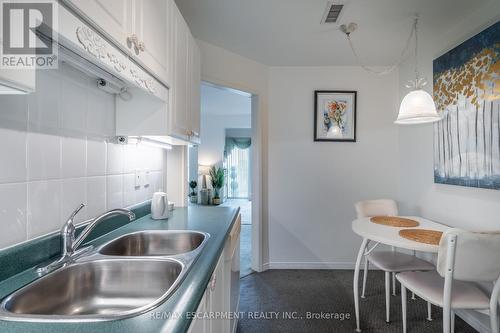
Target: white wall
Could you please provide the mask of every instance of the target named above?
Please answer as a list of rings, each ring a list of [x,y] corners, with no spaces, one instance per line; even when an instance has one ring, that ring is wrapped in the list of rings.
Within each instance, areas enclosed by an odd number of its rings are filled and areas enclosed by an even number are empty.
[[[403,212],[410,214],[417,214],[457,227],[473,230],[500,230],[500,191],[436,184],[433,180],[433,125],[428,125],[400,128],[400,166],[401,170],[400,195]],[[479,32],[500,18],[500,1],[489,1],[489,4],[462,19],[455,28],[437,35],[430,31],[421,35],[421,45],[419,61],[421,72],[432,82],[432,60]],[[400,66],[400,101],[408,91],[404,86],[409,78],[413,77],[413,63],[409,61]],[[432,93],[432,84],[428,84],[427,90]]]
[[[416,214],[455,227],[471,230],[500,230],[500,191],[439,184],[434,184],[433,177],[433,125],[428,125],[403,127],[400,130],[399,142],[400,158],[400,205],[403,214]],[[473,36],[500,19],[500,1],[489,0],[484,6],[464,17],[451,30],[440,33],[424,30],[420,37],[421,45],[419,61],[421,72],[432,82],[432,61],[439,56]],[[459,315],[481,332],[489,332],[489,321],[488,317],[473,311],[459,311]],[[399,73],[400,101],[408,91],[404,86],[409,78],[413,78],[413,62],[409,61],[401,65]],[[426,89],[432,94],[432,83]]]
[[[256,270],[262,270],[261,263],[267,261],[268,255],[268,238],[267,227],[268,221],[267,192],[267,118],[268,68],[262,64],[202,41],[198,41],[202,57],[202,80],[247,92],[252,94],[252,156],[253,171],[252,176],[252,190],[254,194],[252,202],[252,217],[253,221],[252,232],[252,268]]]
[[[141,146],[123,146],[106,142],[106,138],[114,136],[115,129],[114,97],[97,89],[94,81],[63,65],[59,70],[41,70],[37,72],[36,93],[28,95],[0,96],[0,216],[0,249],[5,247],[43,235],[59,229],[70,213],[80,203],[86,203],[87,207],[77,215],[76,221],[81,222],[113,208],[129,206],[146,200],[162,186],[165,150]],[[135,186],[134,173],[135,169],[150,170],[149,186]]]
[[[198,148],[198,163],[202,165],[221,165],[223,161],[224,153],[226,130],[228,128],[251,128],[251,114],[245,115],[225,116],[213,115],[202,113],[201,118],[201,143]]]
[[[398,88],[397,71],[387,76],[370,75],[357,67],[323,67],[281,68],[270,68],[269,96],[269,268],[352,268],[360,240],[351,230],[351,221],[355,218],[354,203],[360,200],[374,198],[396,198],[398,190],[398,129],[393,123],[397,113],[396,108]],[[357,117],[357,143],[313,142],[314,90],[356,90],[358,94]]]

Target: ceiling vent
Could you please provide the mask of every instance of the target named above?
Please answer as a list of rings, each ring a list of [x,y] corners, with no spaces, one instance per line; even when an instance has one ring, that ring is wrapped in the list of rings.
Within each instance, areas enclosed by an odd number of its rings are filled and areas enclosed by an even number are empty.
[[[327,4],[321,23],[323,24],[327,24],[336,23],[344,6],[343,4],[337,4],[332,1],[328,1]]]

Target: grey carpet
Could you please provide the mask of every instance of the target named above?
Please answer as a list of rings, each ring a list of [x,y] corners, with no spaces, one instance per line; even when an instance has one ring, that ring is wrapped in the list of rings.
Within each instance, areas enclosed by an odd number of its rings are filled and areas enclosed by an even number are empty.
[[[272,270],[261,273],[254,273],[241,279],[240,298],[240,310],[244,314],[239,320],[237,333],[269,332],[354,332],[355,328],[354,308],[352,288],[353,271],[347,270]],[[360,300],[361,326],[363,333],[376,332],[402,332],[401,313],[401,301],[399,291],[397,296],[391,296],[391,323],[385,323],[385,302],[383,278],[383,273],[378,271],[369,271],[366,298]],[[430,322],[425,319],[427,310],[426,302],[417,298],[417,300],[408,300],[408,332],[431,333],[442,332],[442,312],[440,308],[432,306],[434,320]],[[309,320],[305,319],[306,312],[350,314],[350,319],[341,320],[337,319]],[[457,316],[455,333],[477,332]],[[278,319],[253,319],[264,315],[260,313],[278,312]],[[285,311],[295,312],[298,319],[282,319]]]

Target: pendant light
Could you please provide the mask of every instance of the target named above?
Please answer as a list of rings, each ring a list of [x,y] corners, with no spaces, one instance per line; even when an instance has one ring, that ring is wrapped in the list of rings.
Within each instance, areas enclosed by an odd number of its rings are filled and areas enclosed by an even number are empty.
[[[438,114],[433,100],[430,94],[421,88],[427,84],[425,79],[419,76],[418,65],[418,17],[416,17],[414,25],[415,41],[415,79],[410,81],[406,87],[412,89],[403,99],[400,106],[398,117],[394,123],[402,125],[408,125],[430,123],[438,121],[441,119]]]

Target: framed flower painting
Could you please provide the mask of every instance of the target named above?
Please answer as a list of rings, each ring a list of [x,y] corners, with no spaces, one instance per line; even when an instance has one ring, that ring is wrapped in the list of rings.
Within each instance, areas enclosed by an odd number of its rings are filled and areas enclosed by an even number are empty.
[[[314,141],[335,141],[356,142],[356,103],[357,91],[315,91],[314,114]]]

